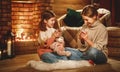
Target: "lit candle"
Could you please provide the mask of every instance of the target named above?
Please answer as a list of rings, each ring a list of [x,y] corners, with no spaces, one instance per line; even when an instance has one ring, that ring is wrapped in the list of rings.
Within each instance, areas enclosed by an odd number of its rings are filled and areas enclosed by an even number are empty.
[[[9,57],[11,54],[11,40],[8,40],[7,45],[7,51]]]
[[[0,60],[2,56],[1,57],[2,53],[0,50]]]

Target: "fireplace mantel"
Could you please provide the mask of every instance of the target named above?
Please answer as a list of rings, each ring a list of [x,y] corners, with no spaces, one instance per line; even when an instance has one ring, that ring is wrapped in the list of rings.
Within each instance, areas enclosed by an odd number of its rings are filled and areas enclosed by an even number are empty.
[[[17,1],[13,1],[11,2],[18,3],[35,3],[40,1],[36,0],[38,1],[34,0],[30,0],[32,1],[28,0],[30,1],[24,0],[25,1],[18,0]]]

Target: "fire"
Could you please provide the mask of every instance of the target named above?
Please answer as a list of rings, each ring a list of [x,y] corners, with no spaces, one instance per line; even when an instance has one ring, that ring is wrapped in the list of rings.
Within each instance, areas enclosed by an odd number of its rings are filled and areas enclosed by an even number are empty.
[[[29,33],[25,32],[24,33],[24,29],[18,29],[20,30],[16,31],[15,41],[36,41],[36,37]]]
[[[41,10],[39,10],[40,4],[36,2],[33,2],[33,1],[29,3],[30,2],[25,1],[19,2],[20,1],[16,1],[11,4],[13,4],[12,7],[12,31],[15,36],[15,41],[36,41],[38,36],[37,37],[39,28],[38,24],[39,26],[40,16]]]

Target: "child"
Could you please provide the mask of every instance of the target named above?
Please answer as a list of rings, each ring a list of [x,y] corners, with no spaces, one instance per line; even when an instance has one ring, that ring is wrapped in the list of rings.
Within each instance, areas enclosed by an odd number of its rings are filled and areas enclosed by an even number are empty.
[[[38,54],[41,60],[48,63],[54,63],[59,61],[57,60],[67,60],[67,57],[65,56],[56,54],[53,50],[53,49],[50,48],[50,45],[54,42],[56,38],[61,36],[61,33],[60,32],[56,32],[56,28],[55,30],[54,26],[56,22],[56,19],[55,14],[51,11],[44,11],[41,15],[40,28],[38,40],[40,44],[40,48],[37,49]]]
[[[61,37],[61,33],[60,31],[56,31],[56,28],[55,30],[54,26],[56,22],[57,24],[55,14],[53,12],[49,11],[44,11],[41,15],[41,20],[39,24],[40,28],[39,34],[38,41],[40,44],[40,46],[37,50],[39,56],[42,61],[49,63],[55,63],[59,61],[60,60],[69,60],[67,59],[72,60],[81,60],[80,55],[81,57],[82,53],[80,51],[73,48],[67,47],[65,47],[65,52],[69,53],[66,55],[62,54],[62,52],[59,52],[58,54],[54,52],[54,50],[49,47],[54,43],[54,42],[56,38]],[[62,44],[60,45],[62,46],[58,46],[64,50],[63,48],[64,48]]]

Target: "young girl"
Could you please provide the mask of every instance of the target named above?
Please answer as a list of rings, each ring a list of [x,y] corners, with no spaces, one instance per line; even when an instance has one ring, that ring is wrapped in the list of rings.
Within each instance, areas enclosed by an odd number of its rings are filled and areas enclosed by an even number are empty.
[[[61,36],[61,32],[56,31],[56,28],[55,30],[54,25],[56,22],[55,14],[53,12],[49,11],[44,11],[41,15],[40,30],[38,40],[40,44],[40,48],[37,49],[38,54],[41,60],[48,63],[54,63],[59,61],[60,60],[69,60],[67,59],[72,60],[81,60],[82,53],[80,51],[73,48],[67,47],[65,47],[65,51],[68,52],[68,51],[70,52],[68,56],[66,56],[62,54],[58,54],[53,51],[54,50],[49,47],[53,44],[51,43],[54,43],[55,39]],[[62,53],[64,52],[59,52]]]
[[[82,58],[84,59],[91,60],[95,63],[98,64],[102,63],[106,63],[107,62],[108,50],[106,46],[107,46],[108,36],[108,35],[107,31],[105,27],[98,19],[98,13],[96,8],[92,5],[90,5],[86,6],[83,10],[82,13],[81,13],[84,20],[84,26],[83,24],[82,29],[79,36],[81,41],[81,38],[84,42],[83,43],[84,48],[86,48],[86,49],[83,53],[83,54]]]
[[[45,11],[41,14],[41,18],[40,27],[39,36],[38,40],[40,44],[40,48],[38,48],[37,52],[38,52],[40,59],[45,62],[50,63],[59,62],[57,61],[61,59],[62,60],[67,60],[67,57],[61,54],[62,55],[59,55],[54,52],[53,51],[50,47],[50,45],[54,42],[57,37],[61,36],[61,32],[56,31],[56,28],[55,30],[54,25],[56,22],[55,14],[51,11]]]

